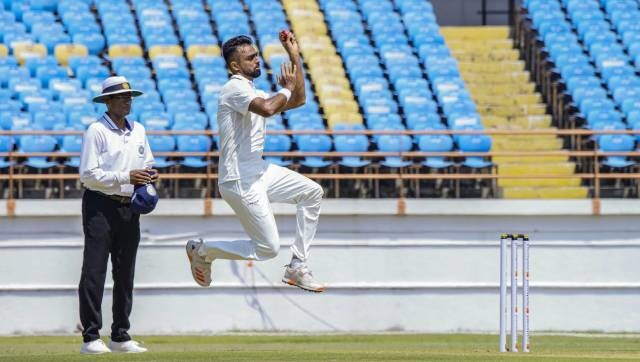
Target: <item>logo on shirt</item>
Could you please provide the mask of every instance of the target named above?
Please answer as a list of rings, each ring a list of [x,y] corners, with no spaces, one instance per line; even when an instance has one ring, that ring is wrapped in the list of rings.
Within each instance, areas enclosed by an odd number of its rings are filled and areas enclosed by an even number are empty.
[[[140,145],[138,148],[138,151],[140,155],[143,155],[144,153],[144,146]]]

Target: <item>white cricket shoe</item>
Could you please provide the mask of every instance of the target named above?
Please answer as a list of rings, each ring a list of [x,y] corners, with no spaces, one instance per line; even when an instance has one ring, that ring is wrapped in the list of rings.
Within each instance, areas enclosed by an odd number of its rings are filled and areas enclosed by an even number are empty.
[[[97,339],[92,341],[83,343],[81,347],[80,352],[82,354],[99,354],[108,353],[112,352],[105,344],[101,339]]]
[[[198,241],[194,240],[189,240],[186,245],[186,250],[187,256],[190,262],[190,266],[193,279],[195,280],[197,284],[201,286],[206,287],[210,286],[212,280],[211,275],[211,262],[206,261],[205,257],[199,255],[197,251],[203,244],[203,240],[199,239]]]
[[[140,346],[138,342],[131,340],[123,342],[119,342],[109,341],[109,347],[113,352],[118,353],[142,353],[147,351],[147,348]]]
[[[305,290],[318,293],[325,291],[325,285],[316,281],[313,277],[312,273],[306,265],[299,266],[293,269],[290,265],[287,265],[285,271],[282,281],[287,284],[298,287]]]

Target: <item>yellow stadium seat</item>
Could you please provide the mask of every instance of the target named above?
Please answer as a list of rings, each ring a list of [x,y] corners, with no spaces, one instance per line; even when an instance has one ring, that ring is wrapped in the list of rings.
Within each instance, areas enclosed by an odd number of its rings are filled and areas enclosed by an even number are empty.
[[[217,45],[190,45],[187,50],[187,56],[190,61],[200,56],[221,56],[221,48]],[[175,55],[182,56],[180,48],[180,54]],[[150,56],[151,58],[151,53]]]
[[[528,150],[526,151],[560,150],[563,145],[563,140],[551,135],[519,136],[513,136],[493,135],[493,149],[497,151],[517,151]]]
[[[323,36],[328,33],[326,26],[322,23],[301,23],[299,24],[292,25],[292,28],[295,34],[306,35]]]
[[[333,98],[326,99],[320,99],[320,102],[324,110],[325,114],[340,113],[356,113],[359,111],[359,107],[357,103],[353,99]]]
[[[540,198],[551,199],[585,199],[588,195],[588,189],[584,187],[541,187],[537,189]]]
[[[552,121],[551,115],[539,115],[537,116],[532,116],[516,117],[512,122],[519,125],[523,128],[527,129],[544,128],[550,128]]]
[[[308,70],[310,74],[314,77],[319,79],[320,78],[325,77],[333,79],[346,79],[346,75],[343,68],[335,67],[322,67],[320,68],[309,68]],[[322,83],[327,83],[322,81],[318,81]]]
[[[331,38],[325,35],[313,35],[303,34],[296,37],[302,49],[306,48],[313,49],[324,49],[328,48],[332,49],[335,54],[335,49],[332,42]]]
[[[262,57],[266,60],[270,59],[272,55],[287,55],[287,53],[283,46],[279,43],[271,43],[266,45],[265,45],[262,50]]]
[[[329,55],[315,55],[306,60],[306,62],[310,68],[314,67],[333,66],[343,68],[343,63],[341,58],[336,54],[331,54]]]
[[[482,40],[505,39],[509,37],[509,27],[493,26],[467,26],[463,27],[440,27],[441,34],[447,39],[472,40]]]
[[[7,57],[9,52],[7,46],[3,44],[0,44],[0,56],[3,57]]]
[[[153,60],[157,56],[176,56],[183,57],[183,50],[181,46],[175,45],[158,45],[152,46],[149,50],[149,58]]]
[[[144,56],[143,49],[137,44],[116,44],[110,46],[108,51],[109,57],[113,58],[120,57],[140,57]]]
[[[361,114],[357,113],[332,113],[327,116],[327,123],[329,128],[333,128],[338,124],[363,124],[363,118]]]
[[[47,49],[45,45],[37,43],[38,44],[28,43],[21,43],[17,44],[13,47],[13,52],[16,58],[21,65],[24,65],[24,63],[27,58],[38,57],[47,57]]]
[[[319,98],[338,98],[351,99],[353,98],[353,94],[350,89],[343,89],[345,88],[337,89],[326,89],[326,88],[322,90],[317,90],[316,93]]]
[[[540,174],[549,175],[563,175],[568,176],[573,174],[575,170],[575,164],[572,162],[560,162],[558,163],[513,163],[501,164],[498,168],[498,173],[506,175],[536,175]]]
[[[311,24],[315,27],[319,27],[322,26],[326,28],[323,15],[319,12],[309,10],[301,9],[296,9],[291,12],[290,22],[294,30],[296,26],[303,26],[307,24]]]
[[[301,52],[304,58],[307,59],[316,56],[330,56],[335,55],[336,51],[332,46],[330,47],[308,48],[302,47]]]
[[[542,156],[537,155],[533,156],[493,156],[492,159],[495,163],[499,164],[516,163],[557,163],[568,162],[569,157],[568,155],[546,156]]]
[[[337,77],[324,76],[317,80],[314,84],[315,88],[319,92],[326,89],[350,89],[350,84],[347,78],[343,76]],[[312,76],[315,79],[314,73]]]
[[[508,199],[534,199],[539,197],[537,192],[534,187],[504,187],[502,190],[502,197]]]
[[[67,67],[69,58],[73,56],[78,57],[85,57],[89,55],[87,47],[81,44],[57,44],[54,49],[54,54],[60,64]]]
[[[288,12],[294,9],[301,9],[314,10],[318,13],[320,10],[318,5],[315,0],[282,0],[283,6]]]
[[[543,187],[573,187],[580,186],[582,182],[580,178],[549,178],[541,179],[543,178],[517,179],[507,179],[500,178],[498,181],[498,187],[537,187],[535,186]]]

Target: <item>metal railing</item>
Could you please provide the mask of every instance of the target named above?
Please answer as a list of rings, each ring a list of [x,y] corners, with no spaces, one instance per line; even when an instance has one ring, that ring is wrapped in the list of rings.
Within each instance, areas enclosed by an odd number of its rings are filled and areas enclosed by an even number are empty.
[[[430,152],[415,151],[405,152],[384,152],[378,151],[356,152],[265,152],[264,156],[276,156],[294,159],[312,156],[334,159],[351,156],[355,156],[373,160],[388,157],[400,157],[406,159],[420,159],[435,156],[457,159],[471,156],[486,157],[524,157],[528,156],[543,157],[562,156],[576,161],[587,169],[568,175],[561,175],[550,173],[520,174],[500,174],[500,165],[495,165],[481,172],[456,166],[455,172],[440,171],[433,173],[419,162],[407,167],[393,169],[381,167],[375,163],[370,167],[361,173],[341,171],[339,167],[330,167],[319,172],[305,172],[306,176],[316,180],[332,180],[337,185],[340,180],[365,180],[377,182],[384,180],[398,180],[400,197],[405,196],[407,186],[405,182],[418,182],[424,180],[448,180],[456,182],[463,180],[487,180],[495,189],[497,180],[520,179],[579,179],[592,185],[592,198],[599,199],[602,180],[636,180],[640,178],[640,174],[637,167],[626,168],[625,172],[601,172],[602,158],[610,156],[624,156],[640,159],[640,152],[604,152],[596,150],[560,150],[551,151]],[[406,131],[386,130],[346,130],[342,131],[330,130],[269,130],[267,134],[301,135],[299,134],[364,135],[468,135],[475,134],[521,136],[538,136],[549,135],[575,138],[579,140],[602,134],[625,134],[638,135],[640,131],[626,130],[606,130],[596,131],[581,129],[555,129],[503,130],[467,130],[463,131],[439,130]],[[23,172],[25,168],[14,162],[29,157],[48,157],[58,159],[81,156],[76,152],[30,152],[13,151],[0,153],[0,157],[7,158],[11,163],[6,174],[0,174],[0,181],[8,181],[9,199],[14,198],[15,183],[27,180],[50,181],[79,180],[79,174],[67,172],[61,166],[57,173],[36,174]],[[206,159],[208,167],[200,173],[191,172],[187,173],[181,172],[179,167],[168,173],[162,173],[161,178],[167,180],[205,180],[205,194],[210,195],[217,177],[215,158],[220,155],[216,150],[205,152],[154,152],[155,156],[175,158],[189,156],[202,157]],[[40,134],[57,135],[80,135],[83,131],[31,131],[0,131],[0,135],[16,136]],[[217,131],[166,131],[148,130],[149,135],[216,135]]]

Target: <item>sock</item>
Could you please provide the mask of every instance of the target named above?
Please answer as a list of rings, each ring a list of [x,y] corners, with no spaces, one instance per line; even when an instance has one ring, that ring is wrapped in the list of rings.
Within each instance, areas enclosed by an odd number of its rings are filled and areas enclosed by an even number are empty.
[[[291,268],[295,269],[305,265],[305,262],[301,260],[294,255],[291,260],[290,265]]]

